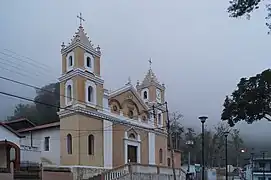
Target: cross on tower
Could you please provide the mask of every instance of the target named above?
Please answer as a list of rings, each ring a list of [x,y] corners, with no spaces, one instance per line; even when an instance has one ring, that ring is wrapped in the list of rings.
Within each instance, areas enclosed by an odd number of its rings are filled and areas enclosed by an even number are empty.
[[[82,21],[85,21],[85,19],[83,19],[82,14],[81,12],[79,17],[77,14],[77,17],[80,21],[80,25],[82,28]]]
[[[152,62],[151,57],[148,62],[149,62],[150,68],[151,69]]]

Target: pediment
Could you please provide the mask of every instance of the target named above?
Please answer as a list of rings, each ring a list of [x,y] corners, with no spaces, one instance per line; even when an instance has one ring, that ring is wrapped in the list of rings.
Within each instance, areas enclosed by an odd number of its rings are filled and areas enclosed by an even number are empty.
[[[128,86],[119,91],[111,93],[109,96],[109,105],[115,104],[119,107],[117,108],[121,110],[124,112],[128,110],[133,110],[131,111],[136,112],[137,115],[139,115],[143,113],[148,111],[148,107],[147,106],[141,98],[140,96],[135,89],[131,86]]]

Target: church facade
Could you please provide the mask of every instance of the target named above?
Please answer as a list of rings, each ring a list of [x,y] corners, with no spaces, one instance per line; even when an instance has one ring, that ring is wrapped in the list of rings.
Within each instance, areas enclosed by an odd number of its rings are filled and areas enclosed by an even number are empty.
[[[58,113],[60,122],[40,126],[36,126],[25,120],[25,128],[14,128],[17,121],[13,122],[6,122],[1,125],[7,129],[15,132],[9,134],[15,137],[2,139],[3,142],[9,142],[16,137],[19,141],[15,143],[16,151],[13,156],[19,167],[19,159],[22,161],[28,161],[34,157],[33,151],[30,156],[21,151],[27,148],[31,150],[35,149],[35,161],[61,166],[86,166],[96,168],[103,168],[110,169],[121,166],[130,162],[149,165],[171,166],[171,161],[170,150],[168,147],[167,124],[167,114],[165,106],[165,85],[159,83],[151,67],[148,70],[144,79],[133,86],[130,81],[120,88],[110,92],[104,88],[104,80],[101,76],[101,65],[102,55],[100,47],[94,47],[86,34],[81,24],[68,46],[63,43],[61,47],[62,60],[62,74],[59,79],[60,87],[60,109]],[[174,151],[175,168],[180,168],[181,164],[181,156],[179,151]],[[1,165],[9,164],[9,159],[5,157]],[[6,156],[10,155],[10,150],[3,146]]]
[[[141,83],[137,82],[136,88],[129,82],[119,89],[109,93],[104,87],[104,81],[101,76],[101,68],[100,63],[102,55],[99,46],[95,48],[91,43],[81,24],[72,41],[68,46],[62,45],[62,75],[59,79],[61,84],[61,93],[66,95],[61,97],[61,109],[59,113],[60,119],[60,139],[61,159],[60,161],[62,165],[74,165],[74,164],[108,168],[117,167],[130,162],[146,164],[167,165],[171,162],[168,148],[166,127],[167,117],[164,104],[165,102],[165,85],[159,83],[151,68],[148,71],[144,79]]]

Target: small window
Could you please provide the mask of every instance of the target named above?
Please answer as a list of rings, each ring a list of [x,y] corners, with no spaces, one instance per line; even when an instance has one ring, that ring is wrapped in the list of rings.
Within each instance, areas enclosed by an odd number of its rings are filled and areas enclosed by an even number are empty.
[[[91,58],[89,57],[87,57],[86,62],[87,67],[91,68]]]
[[[71,66],[73,65],[73,60],[72,56],[69,56],[69,63],[68,61],[70,67]]]
[[[259,166],[260,168],[264,168],[265,167],[265,163],[261,162],[260,161]]]
[[[146,121],[146,116],[143,116],[142,119],[144,121]]]
[[[132,133],[129,135],[130,140],[131,139],[136,139],[135,135]]]
[[[161,148],[159,151],[159,163],[162,164],[163,162],[163,152]]]
[[[158,117],[158,124],[161,125],[161,114],[159,112]]]
[[[131,120],[133,117],[133,111],[131,110],[129,110],[128,115],[128,116]]]
[[[14,147],[13,147],[11,148],[10,149],[10,160],[13,161],[16,159],[16,151]]]
[[[147,95],[147,91],[144,91],[143,95],[144,97],[144,99],[148,99]]]
[[[72,89],[71,85],[68,85],[67,88],[67,94],[68,102],[72,101]]]
[[[115,111],[115,113],[118,109],[116,105],[113,106],[113,111]]]
[[[171,166],[171,162],[170,158],[167,158],[167,164],[169,168]]]
[[[50,137],[45,137],[44,142],[44,151],[49,151],[49,143],[50,145],[49,141]]]
[[[93,89],[90,85],[88,88],[88,102],[93,102]]]
[[[72,154],[72,138],[71,134],[68,134],[67,137],[67,152],[68,154]]]
[[[88,138],[88,153],[89,155],[93,155],[94,153],[94,136],[93,135],[89,135]]]

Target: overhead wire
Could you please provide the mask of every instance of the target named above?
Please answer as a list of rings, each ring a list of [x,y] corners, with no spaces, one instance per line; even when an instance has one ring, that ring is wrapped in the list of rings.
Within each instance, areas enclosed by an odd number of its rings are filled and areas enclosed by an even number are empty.
[[[6,80],[19,84],[30,87],[44,91],[46,91],[47,90],[29,84],[20,82],[12,79],[1,76],[0,78]],[[50,104],[39,102],[34,102],[36,101],[28,98],[26,98],[15,95],[3,92],[0,92],[0,94],[17,98],[25,100],[30,101],[37,103],[43,104],[47,106],[51,106]],[[1,53],[13,58],[20,60],[24,62],[28,62],[19,58],[13,57],[15,56],[8,55],[4,53],[0,52]],[[67,98],[67,96],[59,94],[57,94],[66,98]],[[116,122],[115,122],[111,125],[107,127],[109,127],[115,125]],[[102,131],[105,129],[103,128],[101,129],[96,131]],[[59,107],[53,106],[60,109],[62,109],[63,108]],[[53,93],[55,92],[48,91],[46,92]],[[70,110],[67,107],[63,109]],[[82,103],[86,104],[86,102],[82,101]],[[123,124],[120,122],[116,123],[119,124]],[[161,130],[162,127],[157,127]],[[103,109],[105,109],[105,107],[100,107]],[[128,123],[129,125],[130,126],[134,126],[132,125]],[[77,99],[73,98],[74,99],[79,102]],[[161,112],[162,115],[165,112]],[[89,130],[91,131],[95,131],[96,130]],[[126,120],[131,120],[130,118]],[[110,111],[112,110],[108,108]],[[153,113],[148,112],[151,114]],[[13,52],[13,53],[17,54],[14,52]],[[4,68],[2,67],[0,67],[0,68]],[[157,128],[152,128],[155,129]],[[38,67],[37,65],[36,67]],[[6,70],[8,70],[7,68]],[[22,73],[21,75],[23,75]],[[74,110],[73,108],[72,110]],[[139,113],[138,115],[140,115]],[[80,131],[79,129],[78,131]]]

